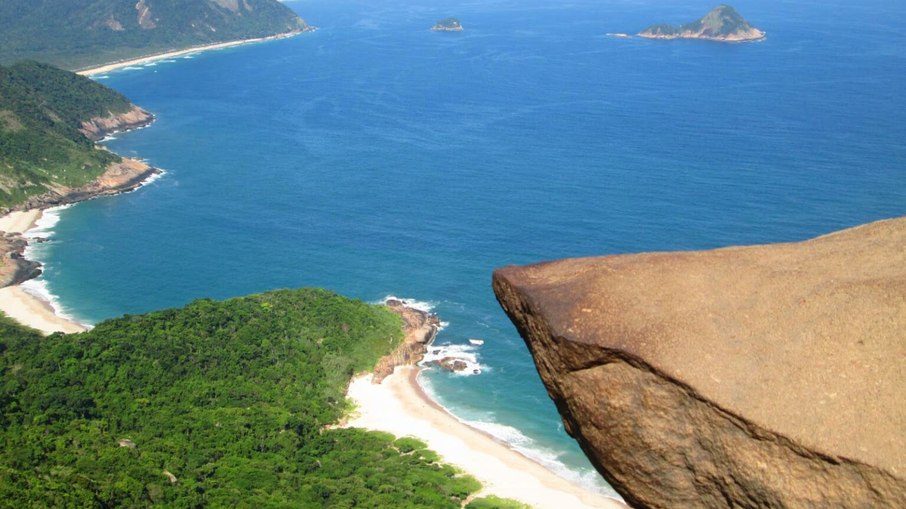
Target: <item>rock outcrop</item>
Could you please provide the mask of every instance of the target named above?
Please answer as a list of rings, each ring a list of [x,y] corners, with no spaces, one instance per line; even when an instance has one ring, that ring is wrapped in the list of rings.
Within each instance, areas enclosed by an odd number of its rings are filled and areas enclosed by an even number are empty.
[[[20,233],[6,233],[0,232],[0,266],[0,288],[17,284],[41,275],[41,264],[24,258],[24,251],[28,244],[26,239]]]
[[[728,5],[719,5],[697,20],[678,27],[668,24],[660,24],[649,27],[637,34],[641,37],[653,39],[700,39],[724,42],[744,42],[764,39],[765,32],[752,26],[732,7]]]
[[[79,202],[97,197],[114,195],[134,190],[150,177],[161,171],[137,159],[123,158],[121,162],[111,164],[103,174],[94,181],[84,186],[74,188],[61,186],[55,186],[50,191],[40,195],[31,197],[9,210],[23,210],[40,209]]]
[[[104,117],[95,117],[83,122],[79,130],[83,135],[93,141],[98,141],[110,134],[144,127],[150,124],[154,121],[154,115],[137,106],[133,106],[128,112],[119,114],[114,114]]]
[[[446,19],[438,21],[432,28],[433,31],[448,32],[459,32],[463,31],[463,27],[460,21],[457,18],[451,17]]]
[[[424,357],[428,347],[435,338],[440,326],[440,320],[436,315],[408,306],[404,302],[394,299],[388,299],[385,305],[392,311],[400,315],[404,322],[405,338],[398,348],[392,353],[382,357],[374,368],[372,382],[379,385],[387,376],[391,375],[397,366],[414,365],[421,361]]]
[[[493,282],[495,294],[529,346],[542,379],[561,414],[567,431],[576,438],[596,467],[631,504],[638,507],[906,507],[906,218],[876,222],[798,243],[729,248],[700,252],[653,253],[569,260],[496,270]]]

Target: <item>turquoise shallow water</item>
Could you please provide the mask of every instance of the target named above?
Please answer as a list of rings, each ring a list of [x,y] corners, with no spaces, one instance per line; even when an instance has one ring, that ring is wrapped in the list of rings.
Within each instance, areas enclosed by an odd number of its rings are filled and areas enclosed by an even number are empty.
[[[121,154],[140,156],[168,173],[136,193],[86,202],[61,212],[51,240],[32,251],[47,263],[44,283],[67,312],[86,322],[183,304],[198,297],[224,298],[279,287],[321,286],[372,302],[393,294],[431,303],[448,325],[438,342],[466,346],[470,337],[486,340],[472,351],[483,372],[475,377],[429,372],[427,384],[444,405],[567,475],[606,490],[561,425],[520,338],[494,300],[489,281],[493,268],[565,257],[799,240],[853,225],[906,213],[906,52],[906,7],[893,1],[845,2],[759,1],[734,4],[741,13],[769,34],[762,43],[729,45],[695,41],[666,42],[606,37],[607,32],[635,32],[656,21],[681,22],[699,17],[713,5],[671,1],[452,1],[441,7],[430,1],[343,0],[288,3],[321,30],[292,39],[201,54],[99,78],[159,116],[153,127],[119,136],[108,145]],[[467,29],[461,34],[438,34],[427,29],[439,18],[456,15]]]

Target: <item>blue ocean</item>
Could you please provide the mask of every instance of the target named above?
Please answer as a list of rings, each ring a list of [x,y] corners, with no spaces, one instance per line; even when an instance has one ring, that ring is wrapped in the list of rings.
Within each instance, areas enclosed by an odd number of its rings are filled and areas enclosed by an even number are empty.
[[[434,370],[422,377],[431,392],[457,416],[487,430],[565,476],[604,491],[608,490],[563,427],[520,337],[497,304],[489,283],[494,268],[561,258],[659,250],[692,250],[739,244],[796,241],[867,222],[906,214],[906,6],[899,0],[739,0],[733,6],[769,36],[763,42],[740,44],[613,37],[606,33],[634,33],[656,22],[682,23],[698,18],[715,5],[700,0],[449,0],[308,0],[286,3],[320,30],[294,38],[197,54],[96,77],[159,117],[152,127],[118,136],[106,144],[117,153],[143,158],[167,174],[134,193],[82,203],[58,212],[51,239],[31,252],[46,263],[44,283],[62,310],[84,323],[181,305],[200,297],[226,298],[275,288],[317,286],[375,303],[392,294],[430,304],[447,324],[437,342],[473,359],[481,374],[455,375]],[[430,26],[449,15],[460,18],[463,33],[432,33]]]

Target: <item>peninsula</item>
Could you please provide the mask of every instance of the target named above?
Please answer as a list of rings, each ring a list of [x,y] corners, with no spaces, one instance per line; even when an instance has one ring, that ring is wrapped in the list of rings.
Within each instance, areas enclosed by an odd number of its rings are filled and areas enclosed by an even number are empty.
[[[33,59],[71,70],[90,68],[105,64],[176,51],[181,49],[306,32],[314,29],[291,9],[277,0],[142,0],[126,2],[111,0],[91,0],[34,2],[30,0],[4,0],[0,14],[0,64],[9,64],[25,59]]]
[[[432,28],[433,31],[454,32],[458,32],[463,30],[463,27],[461,23],[456,17],[451,17],[446,19],[438,21]]]
[[[677,27],[669,24],[657,24],[649,27],[639,33],[639,37],[654,39],[698,39],[725,42],[744,42],[761,40],[765,38],[765,32],[751,25],[731,6],[723,4],[713,9],[700,19]]]

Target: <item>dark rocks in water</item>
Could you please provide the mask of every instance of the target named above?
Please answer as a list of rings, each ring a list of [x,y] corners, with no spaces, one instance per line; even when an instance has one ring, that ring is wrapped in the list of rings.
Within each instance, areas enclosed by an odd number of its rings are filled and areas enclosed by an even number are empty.
[[[15,285],[36,277],[42,273],[41,264],[24,258],[24,251],[28,243],[25,237],[17,233],[8,233],[0,238],[0,255],[5,257],[0,263],[0,287]]]
[[[446,19],[438,21],[432,28],[433,31],[458,32],[463,30],[463,27],[459,20],[453,17],[451,17]]]
[[[492,283],[498,299],[528,345],[542,379],[568,430],[599,470],[630,504],[641,507],[906,507],[906,243],[906,218],[877,222],[797,243],[729,248],[698,252],[652,253],[568,260],[496,270]]]
[[[432,361],[431,364],[436,365],[446,370],[453,372],[459,372],[464,371],[468,368],[468,364],[464,361],[460,359],[453,357],[444,357],[444,358],[437,360]]]
[[[384,303],[389,309],[400,316],[404,322],[405,332],[405,337],[402,344],[394,352],[383,357],[379,360],[373,371],[373,383],[379,384],[387,376],[393,373],[396,366],[413,365],[423,360],[428,347],[434,339],[440,327],[440,319],[434,314],[408,306],[405,302],[395,299],[389,299]]]

